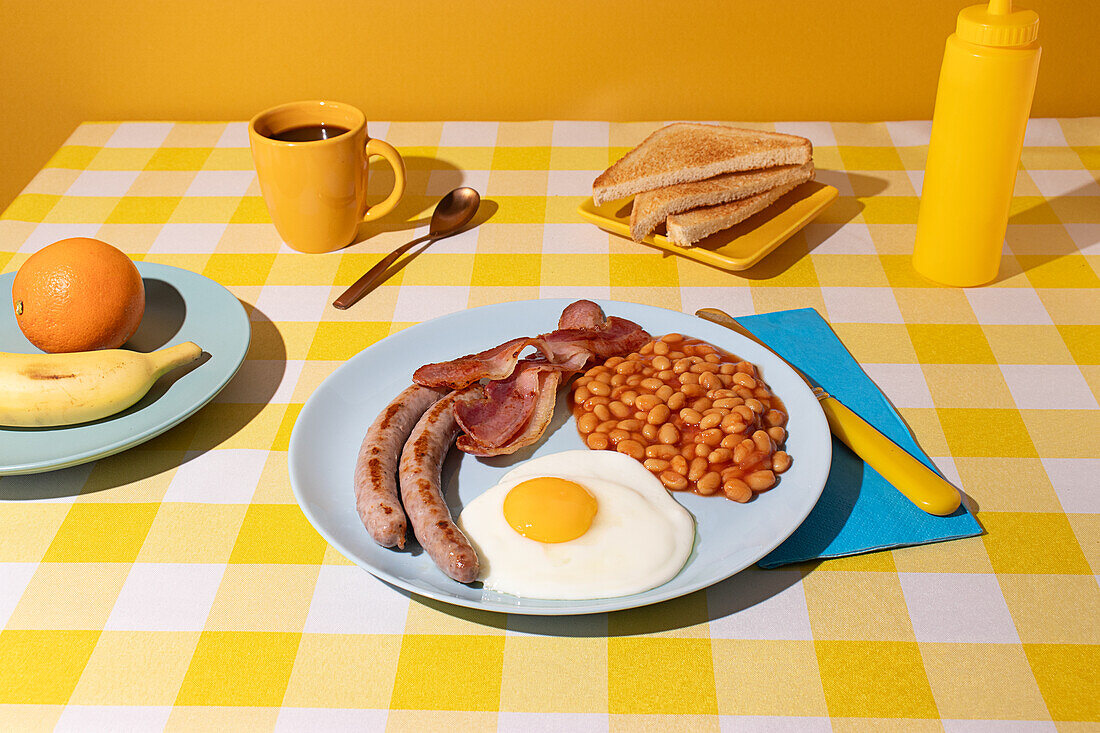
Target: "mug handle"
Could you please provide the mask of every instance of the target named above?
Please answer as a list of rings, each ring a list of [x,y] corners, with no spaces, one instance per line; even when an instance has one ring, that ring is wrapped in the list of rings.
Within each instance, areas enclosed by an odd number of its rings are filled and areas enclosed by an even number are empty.
[[[403,159],[394,147],[382,140],[371,138],[366,145],[366,154],[368,161],[371,156],[382,156],[392,167],[395,177],[394,187],[388,197],[381,202],[370,207],[362,217],[363,221],[368,221],[379,218],[393,211],[404,194],[406,187],[406,171]]]

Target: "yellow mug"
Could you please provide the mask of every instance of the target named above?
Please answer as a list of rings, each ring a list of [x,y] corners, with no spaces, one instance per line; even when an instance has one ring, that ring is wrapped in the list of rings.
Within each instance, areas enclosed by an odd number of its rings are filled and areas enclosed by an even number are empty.
[[[340,249],[354,240],[360,222],[377,219],[393,211],[405,192],[406,180],[404,161],[396,149],[382,140],[368,138],[365,115],[353,106],[337,102],[316,100],[283,104],[259,113],[248,123],[250,145],[263,196],[277,231],[290,248],[309,253],[323,253]],[[370,157],[378,155],[386,159],[394,170],[394,186],[388,197],[376,205],[368,206],[366,199]]]

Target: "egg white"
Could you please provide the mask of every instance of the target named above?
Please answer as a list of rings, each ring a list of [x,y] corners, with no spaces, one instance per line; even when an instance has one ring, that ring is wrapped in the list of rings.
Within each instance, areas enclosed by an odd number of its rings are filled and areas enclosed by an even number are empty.
[[[527,598],[573,600],[614,597],[643,592],[673,579],[689,558],[695,539],[695,520],[637,460],[611,451],[572,450],[536,458],[519,465],[465,507],[456,522],[476,548],[482,565],[479,577],[486,589]],[[506,522],[502,502],[510,489],[527,479],[552,476],[570,480],[584,486],[598,501],[598,510],[588,531],[580,537],[563,543],[543,543],[521,536]]]

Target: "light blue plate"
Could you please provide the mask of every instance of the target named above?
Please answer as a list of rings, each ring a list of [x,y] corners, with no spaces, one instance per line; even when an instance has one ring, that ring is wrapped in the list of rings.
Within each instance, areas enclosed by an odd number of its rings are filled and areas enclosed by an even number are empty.
[[[536,600],[483,591],[478,583],[466,585],[453,581],[437,569],[412,538],[404,551],[377,546],[365,531],[354,506],[353,472],[361,440],[376,416],[410,382],[412,373],[420,365],[475,353],[519,336],[531,336],[553,330],[568,299],[509,302],[459,312],[408,328],[370,346],[333,372],[309,397],[293,429],[289,447],[289,471],[292,488],[304,513],[323,537],[340,552],[376,576],[405,590],[455,605],[519,614],[558,615],[604,612],[646,605],[673,598],[713,585],[752,564],[787,538],[811,511],[824,487],[831,460],[831,438],[824,414],[809,388],[787,365],[762,347],[720,326],[677,312],[631,303],[599,301],[606,313],[634,320],[654,335],[677,332],[701,338],[759,365],[766,380],[784,402],[790,415],[787,449],[794,462],[777,487],[742,505],[721,497],[673,494],[696,518],[696,545],[686,565],[673,580],[649,591],[625,597],[579,601]],[[567,405],[568,390],[561,391],[553,422],[540,442],[513,455],[480,459],[452,450],[443,468],[443,483],[452,514],[493,484],[514,465],[533,457],[583,447]]]
[[[162,377],[141,401],[124,411],[100,420],[73,426],[49,428],[0,428],[0,475],[36,473],[73,466],[112,455],[157,436],[190,416],[213,398],[232,378],[243,362],[250,340],[250,327],[247,314],[238,299],[218,283],[190,271],[160,264],[135,262],[146,289],[146,309],[139,329],[123,348],[146,352],[192,340],[204,350],[203,358]],[[0,275],[0,352],[41,353],[21,334],[9,301],[14,273]]]

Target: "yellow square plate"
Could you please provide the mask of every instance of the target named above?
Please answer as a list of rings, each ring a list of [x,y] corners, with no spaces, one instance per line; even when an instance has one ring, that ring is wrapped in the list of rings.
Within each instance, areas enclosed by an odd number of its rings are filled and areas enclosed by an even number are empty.
[[[838,197],[838,189],[816,181],[809,181],[796,188],[762,211],[729,229],[718,232],[702,240],[692,247],[682,247],[672,244],[664,234],[654,233],[643,239],[642,243],[728,271],[741,271],[752,266],[815,218]],[[630,238],[629,223],[632,199],[615,200],[596,207],[590,196],[578,207],[578,211],[584,218],[611,233]]]

